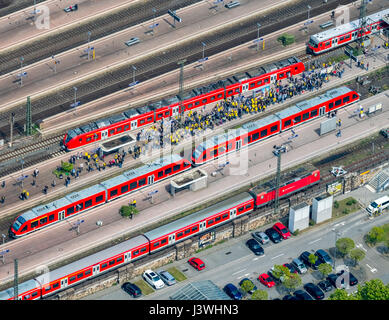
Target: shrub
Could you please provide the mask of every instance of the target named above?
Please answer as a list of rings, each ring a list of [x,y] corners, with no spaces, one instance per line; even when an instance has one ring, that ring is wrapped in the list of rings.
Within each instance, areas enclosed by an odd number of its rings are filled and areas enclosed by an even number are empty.
[[[130,217],[131,214],[135,215],[139,213],[138,209],[132,206],[129,206],[125,205],[120,208],[120,214],[124,217]]]
[[[336,199],[334,202],[334,208],[337,208],[335,209],[339,208],[339,203]]]
[[[295,42],[295,37],[292,35],[286,33],[282,35],[277,38],[277,41],[281,42],[283,46],[286,46],[291,44]]]
[[[336,241],[336,247],[339,252],[344,256],[348,254],[351,250],[355,248],[355,244],[353,240],[349,238],[341,238]]]

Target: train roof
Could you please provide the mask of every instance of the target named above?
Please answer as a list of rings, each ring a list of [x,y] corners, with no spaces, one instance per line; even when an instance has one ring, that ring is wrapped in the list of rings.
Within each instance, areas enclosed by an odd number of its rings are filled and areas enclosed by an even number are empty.
[[[305,164],[294,169],[281,172],[280,181],[280,187],[289,184],[294,181],[300,178],[312,173],[313,171],[317,170],[313,165],[309,164]],[[269,191],[275,188],[275,175],[273,175],[266,179],[260,184],[250,189],[250,193],[251,192],[258,195],[260,193]]]
[[[214,136],[208,139],[197,146],[196,149],[201,150],[201,152],[206,149],[211,148],[225,142],[238,136],[242,133],[242,130],[238,129],[232,129],[227,131],[229,132]]]
[[[157,239],[162,236],[169,234],[175,231],[211,216],[225,210],[240,204],[246,201],[252,200],[252,196],[248,193],[244,192],[215,204],[211,206],[201,210],[177,220],[145,233],[143,234],[151,241]]]
[[[135,237],[103,250],[83,258],[59,268],[52,271],[51,270],[49,275],[45,274],[41,275],[36,278],[39,282],[40,280],[44,283],[48,283],[47,279],[52,281],[55,279],[59,279],[65,276],[70,275],[89,266],[93,265],[110,258],[137,247],[148,244],[147,239],[142,235],[140,235]]]
[[[101,185],[97,184],[90,187],[71,193],[65,196],[65,198],[69,200],[70,202],[71,203],[84,199],[97,194],[105,190]]]
[[[346,33],[350,32],[354,30],[359,29],[360,23],[360,19],[358,19],[351,22],[343,24],[334,28],[324,31],[321,32],[311,36],[310,39],[314,41],[314,43],[319,43],[326,40],[330,39],[336,36],[342,35]],[[389,14],[389,9],[387,9],[368,16],[366,18],[367,23],[369,24],[380,21],[384,16],[384,15]]]
[[[32,279],[17,285],[19,286],[18,287],[18,292],[21,293],[27,292],[37,287],[37,284],[35,280]],[[0,300],[8,300],[14,298],[14,287],[12,287],[0,292]]]
[[[279,118],[275,115],[270,115],[268,116],[260,119],[256,121],[247,123],[243,125],[242,124],[242,129],[244,129],[250,132],[257,129],[273,123],[279,121]]]
[[[296,113],[301,112],[301,109],[299,108],[295,105],[292,106],[287,108],[280,111],[274,114],[277,116],[281,119],[284,119],[296,114]]]
[[[71,203],[69,200],[64,197],[48,203],[46,204],[35,207],[21,215],[26,221],[31,220],[38,217],[50,212],[51,212],[59,208],[65,207]]]
[[[129,110],[123,112],[124,116],[126,116],[129,120],[132,117],[139,115],[139,112],[134,108],[130,109],[127,109]]]

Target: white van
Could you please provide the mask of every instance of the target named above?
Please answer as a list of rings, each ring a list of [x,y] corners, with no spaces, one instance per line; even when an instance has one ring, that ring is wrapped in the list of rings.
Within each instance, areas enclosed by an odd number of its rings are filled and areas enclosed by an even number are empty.
[[[389,196],[384,196],[380,198],[371,203],[366,209],[370,214],[379,213],[381,213],[385,208],[389,207]]]

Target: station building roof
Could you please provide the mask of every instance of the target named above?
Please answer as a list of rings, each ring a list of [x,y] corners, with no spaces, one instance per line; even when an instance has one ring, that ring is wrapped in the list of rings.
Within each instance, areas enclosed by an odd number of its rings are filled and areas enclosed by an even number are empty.
[[[231,300],[231,298],[222,290],[210,280],[201,281],[190,283],[180,289],[169,298],[172,300]]]

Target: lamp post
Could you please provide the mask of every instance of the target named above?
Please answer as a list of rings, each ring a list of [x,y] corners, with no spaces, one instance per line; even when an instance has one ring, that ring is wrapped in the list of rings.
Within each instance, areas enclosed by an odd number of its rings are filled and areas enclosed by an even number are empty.
[[[257,25],[257,53],[259,50],[259,30],[261,26],[261,24],[259,23],[255,24]]]
[[[88,61],[90,58],[90,41],[91,33],[92,32],[88,31]]]
[[[23,65],[24,57],[22,57],[20,58],[21,64],[21,68],[20,79],[20,83],[22,87],[23,84],[23,80],[22,82],[23,76]]]
[[[206,44],[203,42],[201,42],[202,46],[203,46],[202,53],[202,59],[204,62],[205,54],[205,48]]]
[[[134,66],[132,66],[133,72],[133,83],[135,83],[135,71],[138,69]]]
[[[73,88],[74,90],[74,106],[78,105],[77,104],[77,89],[78,91],[77,87],[74,86]]]

